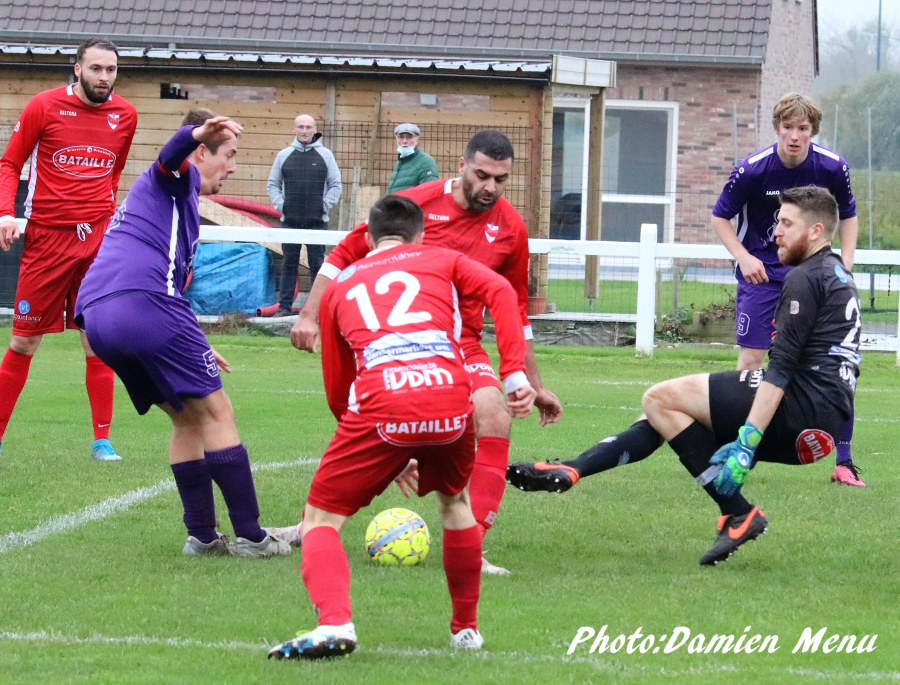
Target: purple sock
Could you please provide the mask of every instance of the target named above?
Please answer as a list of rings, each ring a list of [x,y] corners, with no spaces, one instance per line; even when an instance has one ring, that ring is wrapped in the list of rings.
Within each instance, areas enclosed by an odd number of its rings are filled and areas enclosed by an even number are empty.
[[[184,512],[183,520],[187,528],[189,534],[203,543],[208,544],[217,538],[215,508],[211,476],[205,460],[200,459],[171,465],[178,490],[183,504]]]
[[[843,425],[836,441],[836,465],[845,464],[852,461],[851,449],[851,445],[854,427],[855,411],[851,405],[851,413],[849,418]]]
[[[250,467],[248,454],[242,443],[222,450],[205,452],[205,457],[211,476],[221,491],[227,506],[230,519],[236,536],[260,543],[267,535],[258,524],[259,512],[253,479]]]

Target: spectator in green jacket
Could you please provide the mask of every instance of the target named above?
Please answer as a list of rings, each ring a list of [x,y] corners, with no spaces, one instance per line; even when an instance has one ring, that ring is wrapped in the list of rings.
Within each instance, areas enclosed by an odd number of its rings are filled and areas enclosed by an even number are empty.
[[[422,151],[418,146],[420,131],[417,125],[410,123],[404,123],[397,126],[394,132],[397,143],[398,160],[390,178],[387,189],[388,194],[403,190],[430,181],[439,179],[437,165],[433,157]]]

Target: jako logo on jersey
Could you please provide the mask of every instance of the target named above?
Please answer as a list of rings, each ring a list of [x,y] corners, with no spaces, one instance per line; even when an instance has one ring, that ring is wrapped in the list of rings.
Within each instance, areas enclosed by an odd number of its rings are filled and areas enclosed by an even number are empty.
[[[440,368],[433,368],[420,371],[412,370],[397,371],[393,370],[384,370],[383,375],[386,388],[395,391],[407,387],[411,389],[423,386],[429,387],[436,385],[452,384],[452,376],[447,370]]]
[[[108,113],[107,118],[107,122],[111,129],[116,129],[119,124],[120,120],[120,114]]]
[[[26,300],[21,300],[18,304],[18,309],[19,313],[24,315],[29,313],[31,308],[30,303]]]
[[[798,437],[796,443],[796,450],[801,464],[810,464],[827,456],[834,448],[834,440],[830,434],[824,431],[817,429],[805,429]]]
[[[345,281],[349,278],[356,272],[357,268],[355,265],[351,265],[342,271],[338,276],[336,280],[339,282]]]
[[[500,229],[499,225],[496,225],[488,223],[485,230],[485,236],[488,242],[491,243],[498,237]]]
[[[769,196],[779,196],[781,191],[777,190],[768,190],[770,191],[766,191],[766,195]]]
[[[85,178],[97,178],[109,175],[116,161],[116,154],[104,148],[92,146],[73,146],[57,151],[53,156],[53,163],[59,169],[73,176]]]

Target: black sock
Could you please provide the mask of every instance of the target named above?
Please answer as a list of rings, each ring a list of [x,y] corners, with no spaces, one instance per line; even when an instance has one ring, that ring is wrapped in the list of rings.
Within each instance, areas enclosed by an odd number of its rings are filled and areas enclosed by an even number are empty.
[[[700,423],[696,421],[669,441],[669,445],[678,456],[681,462],[695,479],[705,472],[709,467],[709,461],[718,448],[714,433]],[[718,505],[722,514],[740,516],[746,514],[752,509],[752,505],[739,493],[733,496],[727,497],[717,493],[713,484],[709,482],[702,486],[707,493]]]
[[[607,438],[584,452],[576,459],[561,463],[576,469],[583,478],[618,466],[643,460],[660,447],[663,441],[661,436],[645,418],[636,422],[622,433]]]

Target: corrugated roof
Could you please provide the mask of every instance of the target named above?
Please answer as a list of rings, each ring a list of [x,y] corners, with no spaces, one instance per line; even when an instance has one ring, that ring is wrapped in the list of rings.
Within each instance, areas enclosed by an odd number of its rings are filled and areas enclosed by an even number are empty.
[[[546,74],[551,70],[552,62],[506,62],[494,60],[441,60],[382,58],[334,55],[312,55],[259,53],[233,53],[217,51],[183,50],[119,47],[119,57],[144,57],[162,60],[174,59],[191,60],[203,59],[212,62],[225,62],[229,61],[249,63],[313,65],[317,63],[328,66],[372,67],[382,69],[432,69],[454,71],[488,71],[508,73],[523,73]],[[21,54],[50,55],[57,54],[71,56],[76,54],[76,48],[65,46],[48,46],[30,47],[26,45],[0,45],[0,54],[14,55]]]
[[[95,35],[101,21],[104,34],[124,43],[165,47],[174,42],[179,49],[219,49],[230,53],[293,52],[400,55],[431,57],[513,55],[530,60],[547,60],[551,54],[574,54],[587,57],[627,59],[627,55],[662,58],[723,58],[738,61],[759,61],[764,55],[773,0],[440,0],[324,0],[314,3],[279,0],[147,0],[139,5],[132,0],[105,0],[100,8],[89,9],[89,0],[30,0],[26,3],[3,3],[0,7],[0,40],[17,43],[75,44],[85,37]]]

